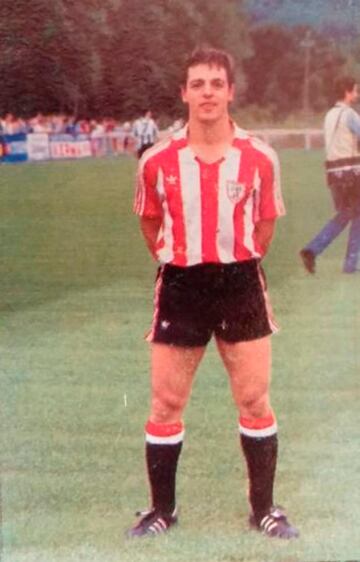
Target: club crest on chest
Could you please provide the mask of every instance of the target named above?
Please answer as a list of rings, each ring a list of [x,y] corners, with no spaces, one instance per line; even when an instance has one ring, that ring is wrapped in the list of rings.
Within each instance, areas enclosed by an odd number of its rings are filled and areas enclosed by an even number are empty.
[[[233,203],[237,203],[244,197],[246,189],[246,185],[242,183],[238,182],[234,180],[228,180],[226,183],[226,189],[227,195],[231,202]]]

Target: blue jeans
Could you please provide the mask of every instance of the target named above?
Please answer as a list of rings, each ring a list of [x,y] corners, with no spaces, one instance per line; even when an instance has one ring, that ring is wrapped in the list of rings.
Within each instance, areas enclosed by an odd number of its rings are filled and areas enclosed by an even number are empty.
[[[348,209],[344,209],[339,211],[305,247],[304,249],[309,250],[316,256],[322,253],[331,242],[344,230],[348,223],[350,223],[349,235],[346,254],[343,266],[343,271],[347,273],[352,273],[360,270],[360,214],[355,215]]]

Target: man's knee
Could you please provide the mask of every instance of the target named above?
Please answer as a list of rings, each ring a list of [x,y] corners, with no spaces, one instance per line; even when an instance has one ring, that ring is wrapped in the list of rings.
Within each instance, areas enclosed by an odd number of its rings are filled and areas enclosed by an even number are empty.
[[[181,396],[172,392],[162,392],[153,396],[151,408],[151,420],[157,423],[172,423],[181,419],[184,408],[186,404],[186,400]]]
[[[267,416],[271,410],[270,404],[269,397],[268,393],[259,393],[255,391],[253,392],[246,392],[241,399],[240,404],[240,412],[244,417],[255,418],[262,418]]]

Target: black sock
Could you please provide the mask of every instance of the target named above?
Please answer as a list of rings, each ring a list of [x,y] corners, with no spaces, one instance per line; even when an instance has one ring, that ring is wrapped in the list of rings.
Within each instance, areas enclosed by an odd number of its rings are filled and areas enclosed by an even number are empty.
[[[257,523],[259,523],[264,516],[273,505],[273,489],[275,476],[278,446],[277,434],[276,433],[265,437],[255,437],[241,434],[241,444],[246,460],[248,470],[249,484],[249,500]]]
[[[182,421],[177,422],[170,424],[164,424],[154,423],[149,420],[145,426],[146,436],[146,460],[151,491],[152,499],[152,507],[164,513],[168,514],[173,512],[176,506],[176,500],[175,496],[176,488],[176,472],[184,434],[184,426]]]
[[[153,507],[165,513],[173,513],[176,503],[175,497],[176,479],[176,473],[178,461],[182,446],[182,442],[175,444],[167,444],[165,445],[153,444],[146,442],[146,459],[151,490]]]

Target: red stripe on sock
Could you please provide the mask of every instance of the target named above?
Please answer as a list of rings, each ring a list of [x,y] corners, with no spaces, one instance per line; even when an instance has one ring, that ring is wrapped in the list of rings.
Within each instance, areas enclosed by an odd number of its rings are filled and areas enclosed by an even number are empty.
[[[274,414],[272,412],[267,416],[262,418],[252,419],[247,418],[240,416],[239,421],[240,425],[245,428],[250,429],[259,430],[267,428],[273,426],[276,421]]]
[[[184,425],[182,421],[170,424],[160,424],[149,421],[145,424],[145,429],[146,433],[156,437],[168,437],[176,435],[180,433],[184,430]]]

